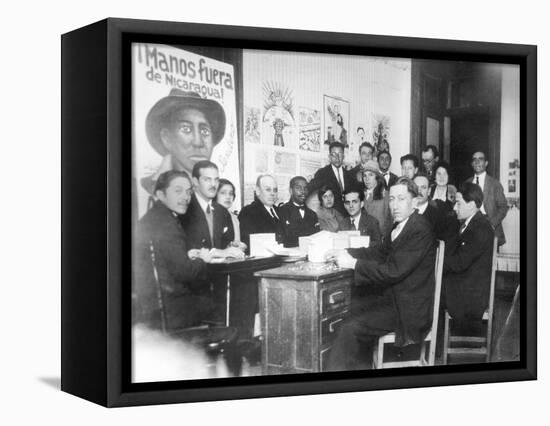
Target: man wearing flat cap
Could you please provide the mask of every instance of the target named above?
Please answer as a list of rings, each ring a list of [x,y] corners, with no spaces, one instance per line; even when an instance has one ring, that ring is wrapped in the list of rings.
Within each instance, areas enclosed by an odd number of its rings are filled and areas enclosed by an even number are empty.
[[[186,171],[191,176],[194,165],[199,161],[210,160],[213,149],[223,138],[225,132],[226,120],[224,110],[218,102],[209,99],[201,98],[199,94],[194,92],[186,92],[175,88],[170,91],[169,95],[159,100],[151,109],[146,118],[146,132],[150,145],[163,157],[160,167],[154,175],[143,178],[141,182],[143,188],[152,194],[155,183],[159,175],[168,170]]]

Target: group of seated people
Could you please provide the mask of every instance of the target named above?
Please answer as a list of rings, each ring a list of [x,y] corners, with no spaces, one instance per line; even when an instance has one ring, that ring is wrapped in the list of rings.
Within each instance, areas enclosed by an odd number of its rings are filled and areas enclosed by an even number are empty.
[[[290,200],[278,205],[278,189],[276,179],[268,174],[258,176],[255,187],[254,201],[236,213],[233,208],[236,188],[229,180],[220,179],[217,166],[208,160],[198,161],[193,168],[191,177],[184,171],[169,170],[159,175],[154,185],[154,204],[140,220],[135,234],[133,296],[133,320],[167,332],[198,325],[206,319],[221,319],[224,287],[215,285],[206,265],[217,257],[243,258],[249,251],[251,233],[273,233],[285,247],[296,247],[300,236],[308,236],[320,231],[357,230],[370,237],[369,247],[347,250],[334,254],[333,259],[340,267],[355,269],[354,286],[361,290],[352,301],[352,313],[341,330],[331,353],[330,368],[336,370],[367,368],[370,361],[360,354],[369,353],[375,337],[391,331],[397,332],[396,346],[405,346],[421,341],[431,325],[434,281],[434,267],[437,239],[446,241],[444,304],[458,322],[479,322],[488,300],[488,278],[490,274],[493,237],[496,233],[500,244],[504,243],[501,222],[508,210],[501,184],[486,173],[487,161],[483,152],[475,152],[472,158],[473,176],[457,189],[449,183],[450,166],[438,158],[437,148],[428,145],[422,153],[423,168],[414,154],[401,157],[401,178],[389,171],[392,159],[389,151],[374,153],[373,146],[365,142],[360,148],[361,163],[352,170],[344,170],[344,146],[336,141],[329,146],[330,164],[318,170],[310,183],[303,176],[295,176],[289,181]],[[257,306],[257,285],[251,285],[248,290],[249,303]]]

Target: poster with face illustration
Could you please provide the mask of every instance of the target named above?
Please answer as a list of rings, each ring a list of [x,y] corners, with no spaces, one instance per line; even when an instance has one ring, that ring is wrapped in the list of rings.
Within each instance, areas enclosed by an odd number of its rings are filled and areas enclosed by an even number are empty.
[[[138,218],[144,214],[153,196],[155,181],[162,172],[175,169],[187,172],[190,177],[195,163],[202,160],[210,160],[218,166],[220,178],[226,178],[238,187],[240,183],[239,152],[238,151],[234,71],[232,65],[178,48],[164,45],[136,43],[132,45],[132,123],[133,175],[137,197]],[[257,137],[257,127],[251,126],[250,138]],[[236,191],[234,205],[240,205],[240,192]]]

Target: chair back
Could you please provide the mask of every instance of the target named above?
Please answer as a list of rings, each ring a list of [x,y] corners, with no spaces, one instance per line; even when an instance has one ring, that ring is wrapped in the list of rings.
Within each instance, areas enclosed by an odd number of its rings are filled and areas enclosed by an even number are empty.
[[[489,303],[487,311],[488,315],[487,324],[487,361],[489,361],[491,356],[493,319],[494,307],[495,287],[497,264],[497,257],[498,241],[498,237],[495,236],[493,241],[492,260],[492,265],[490,286]]]
[[[151,240],[149,246],[154,279],[155,283],[155,287],[161,322],[161,331],[166,334],[167,324],[164,297],[162,289],[159,278],[159,276],[156,265],[155,250],[154,246]]]
[[[429,351],[428,365],[434,365],[436,349],[439,314],[441,293],[444,257],[445,249],[445,242],[438,239],[438,246],[436,254],[435,269],[435,285],[433,307],[433,315],[431,331],[431,341]]]

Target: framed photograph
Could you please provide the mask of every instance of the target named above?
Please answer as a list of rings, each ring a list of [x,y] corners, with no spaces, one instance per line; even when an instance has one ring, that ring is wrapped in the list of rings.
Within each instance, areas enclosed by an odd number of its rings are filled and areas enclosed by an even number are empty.
[[[106,406],[121,406],[536,379],[536,46],[117,19],[107,19],[62,36],[62,390]]]

